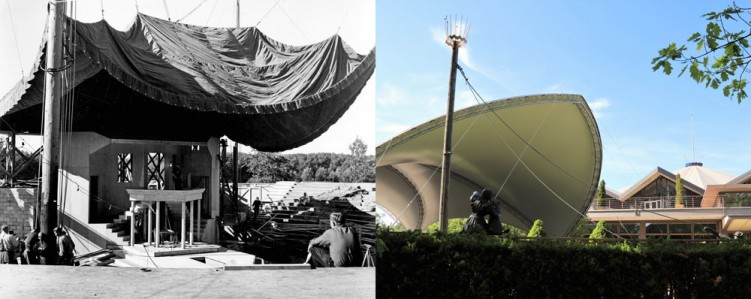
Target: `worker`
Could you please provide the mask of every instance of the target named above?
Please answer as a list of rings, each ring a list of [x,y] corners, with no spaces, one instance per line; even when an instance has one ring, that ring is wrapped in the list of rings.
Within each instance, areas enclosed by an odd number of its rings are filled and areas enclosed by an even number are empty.
[[[25,260],[27,264],[39,264],[36,250],[35,250],[39,242],[38,229],[34,229],[28,233],[24,241],[25,248],[24,249],[22,255]]]
[[[63,229],[62,227],[58,227],[53,230],[57,238],[58,258],[58,265],[73,265],[73,252],[75,248],[75,245],[72,240]]]
[[[314,267],[340,267],[359,266],[359,263],[362,259],[362,252],[360,240],[358,233],[354,227],[345,225],[345,219],[343,213],[335,212],[330,214],[330,224],[331,228],[325,231],[322,235],[311,240],[308,247],[308,254],[305,263],[309,264]]]
[[[13,253],[15,249],[12,243],[11,236],[9,233],[9,226],[4,224],[0,228],[0,264],[8,264],[14,260]]]

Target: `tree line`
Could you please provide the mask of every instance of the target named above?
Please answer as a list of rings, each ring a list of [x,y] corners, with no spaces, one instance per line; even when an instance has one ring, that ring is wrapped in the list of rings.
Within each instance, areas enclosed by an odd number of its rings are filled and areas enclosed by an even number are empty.
[[[279,154],[259,152],[255,153],[240,153],[238,158],[239,176],[239,182],[258,183],[271,183],[279,181],[316,181],[339,182],[375,182],[375,157],[371,155],[356,156],[352,155],[331,153],[293,154]],[[233,160],[230,156],[224,167],[226,172],[231,174]]]

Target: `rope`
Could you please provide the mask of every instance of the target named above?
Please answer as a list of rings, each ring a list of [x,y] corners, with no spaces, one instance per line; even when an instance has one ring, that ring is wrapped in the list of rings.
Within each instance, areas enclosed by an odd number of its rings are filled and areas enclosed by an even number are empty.
[[[349,2],[349,4],[346,11],[345,12],[339,25],[337,29],[336,33],[337,35],[340,31],[342,25],[347,16],[349,11],[351,7],[353,2]]]
[[[181,22],[181,21],[189,16],[205,3],[208,0],[202,0],[196,7],[183,17],[175,21],[176,22]]]
[[[13,33],[14,40],[18,58],[20,71],[21,69],[22,78],[25,78],[25,74],[23,70],[22,59],[21,61],[20,51],[17,39],[15,27],[13,19],[13,14],[11,10],[10,1],[6,1],[9,13],[9,19],[11,23],[11,29]]]
[[[258,27],[263,20],[270,12],[279,2],[281,0],[277,0],[266,12],[259,20],[254,27]]]
[[[216,0],[214,5],[211,10],[210,14],[208,15],[207,20],[204,26],[204,27],[208,26],[209,20],[210,22],[211,17],[213,14],[215,9],[218,2],[218,0]]]
[[[282,11],[284,14],[290,21],[305,39],[308,43],[312,43],[310,41],[293,19],[289,16],[281,4],[279,7]]]
[[[163,0],[163,4],[167,17],[168,21],[172,22],[171,21],[171,20],[168,9],[166,1],[167,0]]]

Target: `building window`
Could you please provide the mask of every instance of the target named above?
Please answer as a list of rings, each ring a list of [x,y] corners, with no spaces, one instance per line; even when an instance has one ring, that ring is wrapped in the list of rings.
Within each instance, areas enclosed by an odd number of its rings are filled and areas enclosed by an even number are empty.
[[[118,175],[117,182],[122,183],[127,183],[132,182],[132,159],[130,153],[117,153],[117,159]]]
[[[146,181],[147,189],[163,190],[165,186],[164,185],[164,175],[165,165],[164,157],[163,153],[148,153],[147,160],[147,179]]]

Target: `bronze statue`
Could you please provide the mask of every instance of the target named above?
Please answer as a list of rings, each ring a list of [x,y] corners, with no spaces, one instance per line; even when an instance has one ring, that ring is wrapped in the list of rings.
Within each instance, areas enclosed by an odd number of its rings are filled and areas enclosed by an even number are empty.
[[[501,213],[501,202],[494,196],[492,191],[484,188],[481,193],[476,191],[470,196],[470,204],[472,212],[468,218],[463,228],[462,232],[472,232],[479,233],[484,232],[490,235],[499,235],[503,234],[503,230],[500,219]],[[485,216],[489,216],[486,223]]]

